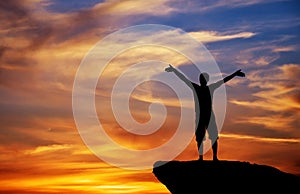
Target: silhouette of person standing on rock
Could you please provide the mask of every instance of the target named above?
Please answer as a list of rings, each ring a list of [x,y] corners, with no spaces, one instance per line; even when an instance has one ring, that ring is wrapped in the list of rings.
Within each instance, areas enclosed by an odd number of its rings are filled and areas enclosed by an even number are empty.
[[[213,157],[213,161],[218,161],[217,153],[218,147],[218,131],[215,119],[215,116],[212,108],[212,104],[214,91],[218,88],[223,84],[227,82],[236,76],[245,77],[245,73],[240,70],[238,70],[226,77],[224,79],[208,85],[207,84],[209,80],[209,75],[204,72],[200,74],[199,79],[200,85],[192,82],[189,80],[181,73],[171,65],[164,70],[167,72],[174,72],[176,76],[180,78],[184,82],[193,90],[195,104],[196,120],[196,130],[195,132],[198,150],[199,152],[199,160],[203,162],[203,147],[202,143],[205,137],[206,129],[210,139],[212,143]],[[215,140],[215,142],[212,141]]]

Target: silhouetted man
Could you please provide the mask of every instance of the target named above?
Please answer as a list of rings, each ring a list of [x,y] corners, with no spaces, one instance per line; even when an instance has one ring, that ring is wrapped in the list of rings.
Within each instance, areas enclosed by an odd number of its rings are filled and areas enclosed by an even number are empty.
[[[212,142],[213,158],[214,161],[218,161],[217,153],[218,145],[218,131],[215,119],[215,116],[212,107],[212,103],[214,91],[223,84],[230,80],[236,76],[245,77],[245,74],[241,70],[237,70],[237,71],[221,80],[211,84],[207,85],[207,83],[209,80],[209,75],[206,73],[201,73],[199,77],[200,85],[192,82],[189,80],[181,73],[176,69],[170,65],[164,70],[168,72],[173,72],[193,90],[194,98],[195,102],[196,122],[196,132],[195,130],[197,144],[199,153],[199,160],[203,161],[203,147],[202,143],[204,139],[206,131],[207,129],[209,136],[209,138]]]

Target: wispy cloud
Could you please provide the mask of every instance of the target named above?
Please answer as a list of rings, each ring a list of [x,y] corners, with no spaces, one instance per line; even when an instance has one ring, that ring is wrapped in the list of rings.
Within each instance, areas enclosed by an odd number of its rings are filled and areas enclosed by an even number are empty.
[[[250,32],[242,32],[235,34],[225,34],[214,31],[201,31],[199,32],[190,32],[189,34],[198,40],[205,43],[222,41],[234,39],[241,38],[248,38],[252,37],[256,35],[256,33]]]
[[[230,9],[244,7],[261,4],[275,3],[271,0],[265,0],[267,1],[261,0],[252,0],[248,1],[240,0],[232,0],[226,1],[226,2],[221,0],[211,1],[199,1],[187,0],[189,1],[183,0],[179,0],[181,1],[174,1],[173,4],[176,5],[178,13],[179,12],[191,12],[204,13],[218,9]],[[283,1],[281,0],[276,0],[279,1]]]
[[[262,66],[266,66],[270,64],[279,58],[279,56],[277,52],[274,52],[274,51],[276,47],[274,46],[265,46],[261,45],[259,46],[255,46],[247,49],[241,50],[236,58],[236,63],[242,64],[242,65],[247,67]]]
[[[294,138],[270,138],[262,137],[247,135],[230,134],[222,133],[224,134],[220,134],[220,137],[228,138],[239,139],[247,139],[257,141],[267,142],[271,142],[288,143],[300,143],[300,139]]]
[[[297,49],[297,47],[295,46],[287,46],[285,47],[278,47],[273,49],[273,52],[285,52],[296,51]]]
[[[280,130],[281,132],[288,131],[293,127],[292,125],[293,121],[297,118],[291,117],[289,117],[281,115],[270,115],[272,114],[264,116],[243,117],[236,121],[236,123],[241,123],[252,124],[261,125],[267,128],[274,130]]]
[[[39,146],[34,149],[35,150],[29,150],[24,153],[28,154],[44,154],[46,152],[52,152],[61,150],[65,150],[71,148],[71,145],[66,145],[52,144],[54,145],[43,146]]]

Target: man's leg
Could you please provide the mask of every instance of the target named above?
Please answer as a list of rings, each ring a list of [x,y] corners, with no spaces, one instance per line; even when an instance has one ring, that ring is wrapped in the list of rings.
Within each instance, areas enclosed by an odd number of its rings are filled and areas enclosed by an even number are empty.
[[[211,141],[213,153],[213,159],[214,161],[218,161],[217,153],[218,151],[218,132],[217,125],[215,119],[214,113],[212,113],[211,116],[210,123],[209,121],[208,131],[209,137]]]
[[[199,154],[199,159],[197,160],[202,161],[203,161],[203,146],[202,141],[197,141],[198,152]]]
[[[212,146],[213,154],[213,161],[218,161],[217,153],[218,151],[218,137],[213,144]]]
[[[202,161],[203,161],[203,154],[204,156],[203,149],[203,142],[205,135],[205,126],[200,123],[198,126],[198,127],[196,131],[196,135],[197,147],[199,155],[199,160]]]

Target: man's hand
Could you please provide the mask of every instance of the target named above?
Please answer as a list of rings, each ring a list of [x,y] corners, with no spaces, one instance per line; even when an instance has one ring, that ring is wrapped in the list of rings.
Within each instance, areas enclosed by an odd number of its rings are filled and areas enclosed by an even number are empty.
[[[173,66],[169,64],[169,67],[165,68],[165,71],[168,72],[173,72],[174,71],[174,67]]]
[[[245,77],[245,73],[240,70],[242,69],[240,69],[236,71],[235,74],[237,76],[241,77]]]

